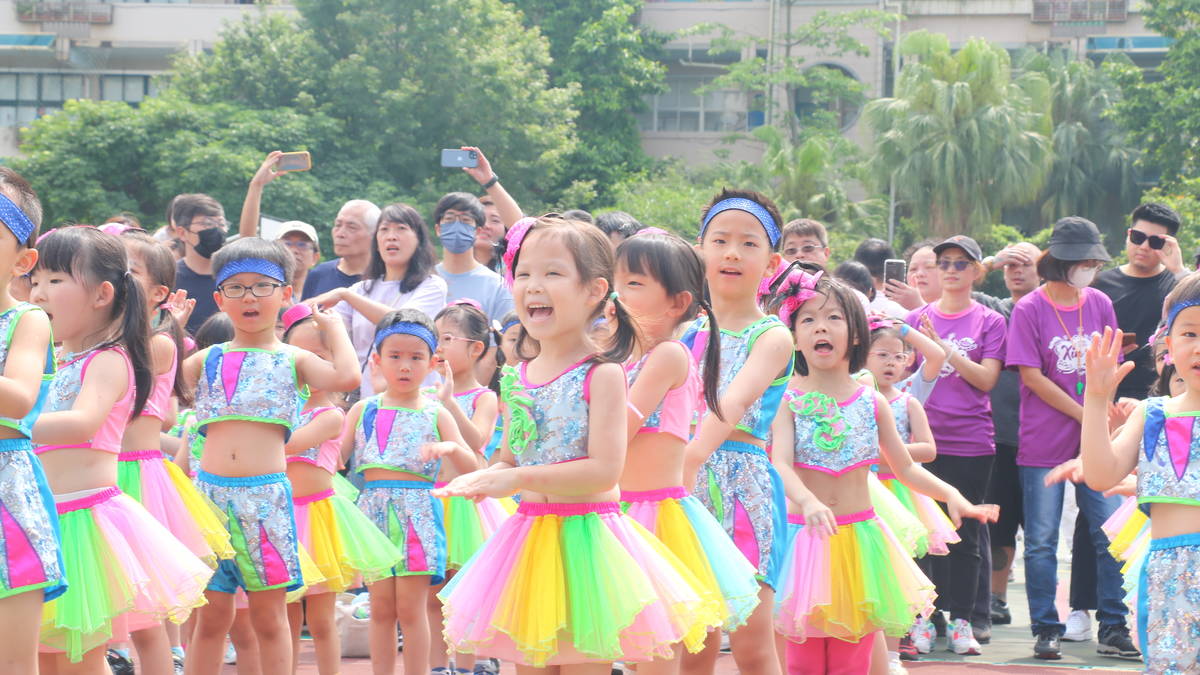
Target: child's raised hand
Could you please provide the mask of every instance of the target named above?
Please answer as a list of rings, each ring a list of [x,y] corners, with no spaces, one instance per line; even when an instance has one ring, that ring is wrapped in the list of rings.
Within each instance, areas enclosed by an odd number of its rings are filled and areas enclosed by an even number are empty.
[[[344,324],[340,317],[327,310],[326,309],[315,309],[311,317],[322,332],[330,330],[336,330],[339,328],[344,328]]]
[[[451,372],[448,362],[438,357],[434,370],[441,378],[441,382],[437,388],[437,394],[438,398],[443,404],[447,404],[454,399],[454,378]]]
[[[513,495],[518,491],[519,487],[516,483],[516,471],[509,469],[489,469],[476,471],[456,477],[445,487],[432,490],[434,497],[446,497],[459,496],[479,501],[487,497],[500,498]]]
[[[920,314],[919,323],[919,330],[925,335],[939,345],[945,346],[930,318],[928,313]]]
[[[1122,331],[1106,327],[1102,335],[1094,335],[1087,351],[1085,360],[1086,372],[1085,386],[1087,395],[1098,396],[1106,400],[1112,399],[1120,383],[1135,366],[1133,361],[1120,363],[1123,335]]]
[[[196,305],[196,300],[188,297],[187,290],[180,288],[170,294],[167,298],[163,305],[170,313],[178,325],[185,327]]]
[[[964,518],[969,518],[981,521],[982,523],[997,522],[1000,511],[999,505],[993,504],[986,504],[976,505],[972,504],[959,494],[958,497],[947,504],[950,517],[956,528],[960,527]]]
[[[1066,481],[1074,483],[1084,483],[1082,459],[1077,457],[1062,463],[1049,471],[1044,478],[1044,485],[1049,486]]]
[[[836,533],[837,529],[836,517],[830,508],[814,497],[802,506],[804,521],[804,527],[811,529],[817,533],[820,538],[824,539]]]

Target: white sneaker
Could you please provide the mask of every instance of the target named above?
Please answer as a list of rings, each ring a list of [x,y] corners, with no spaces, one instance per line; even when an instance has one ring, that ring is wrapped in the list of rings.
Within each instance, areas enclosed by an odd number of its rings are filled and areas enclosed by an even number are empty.
[[[935,628],[933,623],[927,619],[921,618],[917,618],[910,631],[910,636],[916,649],[921,654],[927,654],[931,653],[936,633]]]
[[[948,643],[949,650],[959,655],[977,655],[981,654],[981,647],[974,637],[972,628],[969,622],[963,619],[953,620]]]
[[[231,665],[236,664],[237,657],[236,652],[232,643],[228,643],[224,653],[223,663]]]
[[[907,675],[908,671],[907,670],[897,656],[895,659],[890,659],[888,663],[888,675]]]
[[[1064,641],[1075,642],[1087,642],[1093,640],[1093,634],[1090,615],[1087,610],[1074,610],[1070,612],[1065,623],[1066,627],[1065,632],[1061,639]]]

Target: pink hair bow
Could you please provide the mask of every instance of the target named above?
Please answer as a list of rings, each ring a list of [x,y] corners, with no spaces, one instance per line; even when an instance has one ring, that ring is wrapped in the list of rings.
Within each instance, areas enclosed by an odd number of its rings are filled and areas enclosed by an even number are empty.
[[[472,307],[482,312],[484,311],[482,305],[477,301],[471,298],[460,298],[448,304],[453,305],[464,305]]]
[[[664,235],[669,235],[671,233],[661,228],[655,227],[647,227],[636,232],[633,236],[651,235],[655,234]]]
[[[520,250],[523,240],[537,220],[531,217],[525,217],[518,220],[507,232],[507,246],[502,258],[505,268],[505,278],[506,284],[511,291],[514,280],[514,261]]]
[[[892,327],[894,324],[893,320],[881,314],[872,313],[867,318],[869,330],[873,332],[875,330]]]
[[[785,297],[778,310],[778,316],[790,329],[792,318],[802,305],[817,294],[815,288],[823,272],[811,274],[802,270],[796,269],[788,273],[778,292]]]

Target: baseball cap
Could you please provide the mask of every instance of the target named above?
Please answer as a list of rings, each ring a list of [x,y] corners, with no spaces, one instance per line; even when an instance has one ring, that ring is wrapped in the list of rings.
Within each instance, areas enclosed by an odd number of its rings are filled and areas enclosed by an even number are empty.
[[[312,225],[299,221],[294,220],[285,222],[281,224],[275,238],[277,240],[281,239],[289,233],[296,232],[303,234],[309,238],[313,243],[319,247],[319,240],[318,235],[315,229]]]
[[[982,261],[983,257],[981,249],[977,242],[969,236],[963,235],[954,235],[939,244],[933,248],[934,255],[938,255],[947,248],[957,247],[963,250],[971,260],[978,262]]]

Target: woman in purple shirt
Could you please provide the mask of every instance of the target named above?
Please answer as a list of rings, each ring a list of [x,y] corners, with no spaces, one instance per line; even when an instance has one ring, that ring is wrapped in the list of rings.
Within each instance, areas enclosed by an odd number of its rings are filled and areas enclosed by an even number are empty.
[[[935,460],[926,466],[932,473],[959,490],[971,503],[981,504],[986,495],[995,448],[989,394],[997,380],[1005,355],[1006,323],[1001,315],[971,299],[973,285],[984,277],[980,247],[972,238],[957,234],[934,247],[942,290],[941,298],[908,314],[907,324],[919,328],[922,316],[928,316],[937,335],[943,341],[949,356],[938,385],[924,404],[939,452]],[[981,651],[970,624],[978,586],[981,557],[978,521],[965,520],[958,531],[962,541],[949,547],[949,555],[928,558],[931,576],[938,589],[938,607],[949,611],[952,624],[949,628],[950,648],[959,655],[977,655]],[[927,622],[916,629],[929,633],[933,632]]]
[[[1089,287],[1103,263],[1110,260],[1095,224],[1081,217],[1066,217],[1055,223],[1048,249],[1038,261],[1037,271],[1045,283],[1016,303],[1010,321],[1006,365],[1020,369],[1020,428],[1017,461],[1024,505],[1026,587],[1035,642],[1034,656],[1043,659],[1061,659],[1060,640],[1065,630],[1055,605],[1058,537],[1064,496],[1064,484],[1045,485],[1045,478],[1052,468],[1079,455],[1086,352],[1092,336],[1118,324],[1110,297]],[[1088,523],[1091,542],[1096,552],[1097,616],[1100,623],[1098,653],[1129,658],[1137,656],[1126,627],[1120,564],[1108,553],[1109,540],[1100,527],[1121,503],[1121,497],[1106,497],[1081,483],[1075,486],[1076,503]]]

